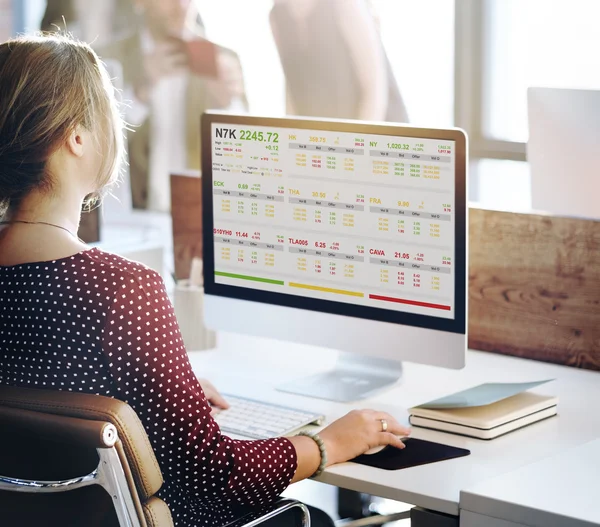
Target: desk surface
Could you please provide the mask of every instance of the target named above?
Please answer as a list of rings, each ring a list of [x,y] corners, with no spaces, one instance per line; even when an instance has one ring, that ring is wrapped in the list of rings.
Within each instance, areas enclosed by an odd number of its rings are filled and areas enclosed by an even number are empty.
[[[600,375],[594,372],[480,352],[467,352],[467,366],[462,370],[449,370],[409,363],[405,363],[403,379],[391,389],[358,404],[341,404],[276,391],[275,386],[282,382],[323,371],[334,366],[337,353],[331,351],[221,333],[217,350],[190,353],[190,359],[197,375],[211,379],[221,391],[323,412],[328,418],[328,422],[356,407],[380,409],[395,414],[398,419],[408,423],[407,408],[484,382],[516,382],[552,378],[558,379],[538,388],[536,392],[559,396],[559,415],[489,442],[414,427],[412,436],[472,450],[471,456],[398,471],[386,471],[350,463],[330,467],[318,480],[337,486],[396,500],[453,515],[458,515],[460,491],[600,437],[600,412],[591,413],[582,411],[581,401],[600,401]]]
[[[477,514],[533,527],[559,527],[567,524],[572,527],[581,527],[600,524],[600,508],[598,501],[600,494],[600,480],[597,475],[600,464],[600,440],[595,440],[569,450],[559,452],[548,458],[480,483],[471,488],[461,492],[461,508]]]

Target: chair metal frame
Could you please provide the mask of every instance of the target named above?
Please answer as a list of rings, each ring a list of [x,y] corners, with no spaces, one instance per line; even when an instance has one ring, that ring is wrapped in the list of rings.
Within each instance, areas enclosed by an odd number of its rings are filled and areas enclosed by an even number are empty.
[[[56,493],[69,491],[92,485],[98,485],[104,488],[112,498],[120,527],[137,527],[141,526],[131,492],[118,454],[114,445],[118,439],[118,433],[116,427],[108,423],[104,430],[102,440],[104,446],[96,449],[99,457],[99,464],[92,472],[86,475],[70,479],[49,481],[22,479],[0,475],[0,490],[28,493]],[[290,499],[282,499],[256,512],[250,513],[230,523],[225,527],[254,527],[297,507],[301,512],[302,527],[311,527],[309,510],[303,503]]]
[[[21,479],[0,475],[0,490],[29,493],[41,493],[39,494],[65,492],[93,485],[98,485],[104,488],[112,498],[119,523],[121,527],[140,527],[140,523],[128,483],[118,454],[114,446],[118,439],[117,428],[110,424],[105,427],[103,439],[104,446],[96,449],[100,460],[97,468],[87,475],[64,480],[46,481]]]
[[[257,512],[248,514],[232,522],[225,525],[224,527],[254,527],[259,526],[266,521],[274,518],[285,512],[296,508],[300,510],[302,516],[301,520],[302,524],[301,527],[311,527],[310,513],[305,504],[296,500],[287,498],[282,498],[269,505]]]

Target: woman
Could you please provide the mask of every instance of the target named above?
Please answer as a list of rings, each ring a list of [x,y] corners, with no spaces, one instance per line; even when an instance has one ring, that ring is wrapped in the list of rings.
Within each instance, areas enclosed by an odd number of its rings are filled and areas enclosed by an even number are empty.
[[[76,391],[116,397],[129,403],[142,420],[166,480],[159,494],[168,503],[177,526],[222,525],[250,508],[260,506],[276,498],[290,483],[309,477],[325,465],[346,461],[377,445],[404,446],[397,437],[409,433],[389,415],[372,411],[354,411],[321,431],[322,443],[305,436],[257,441],[239,441],[223,436],[211,415],[210,399],[219,404],[220,397],[208,383],[206,394],[190,367],[172,308],[159,275],[141,265],[83,244],[77,237],[81,206],[116,180],[123,149],[123,125],[107,72],[89,46],[62,36],[19,38],[0,45],[0,292],[0,384],[47,389]],[[384,432],[381,420],[387,420],[388,432]]]

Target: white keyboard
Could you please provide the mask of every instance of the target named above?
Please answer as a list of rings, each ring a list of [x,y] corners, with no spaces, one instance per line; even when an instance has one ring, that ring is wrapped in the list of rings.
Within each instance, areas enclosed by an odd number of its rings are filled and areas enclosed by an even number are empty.
[[[320,414],[263,402],[231,395],[222,394],[231,407],[226,410],[217,410],[214,417],[223,432],[238,435],[252,439],[265,439],[288,435],[302,427],[311,424],[321,425],[325,418]]]

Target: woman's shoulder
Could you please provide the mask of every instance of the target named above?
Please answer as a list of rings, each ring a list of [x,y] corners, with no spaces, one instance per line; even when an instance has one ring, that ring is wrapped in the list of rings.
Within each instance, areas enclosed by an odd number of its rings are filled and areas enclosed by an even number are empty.
[[[95,284],[94,288],[105,289],[106,303],[103,307],[107,307],[109,316],[119,314],[119,318],[129,318],[135,312],[140,320],[138,310],[142,309],[146,316],[153,315],[157,321],[159,312],[163,315],[170,307],[170,302],[165,285],[160,273],[139,262],[133,261],[116,254],[95,248],[81,254],[81,260],[82,266],[87,269],[86,273],[91,280]]]
[[[56,309],[60,311],[66,307],[71,311],[88,316],[107,314],[113,305],[146,305],[150,302],[161,306],[168,304],[168,297],[164,283],[160,274],[142,264],[95,247],[61,258],[21,264],[8,267],[0,267],[0,296],[21,303],[27,298],[46,309]]]
[[[117,254],[107,252],[96,247],[80,253],[80,262],[82,267],[93,268],[95,271],[94,276],[105,275],[103,279],[125,283],[135,283],[152,288],[163,285],[163,281],[161,276],[158,272],[143,264],[126,258]]]

